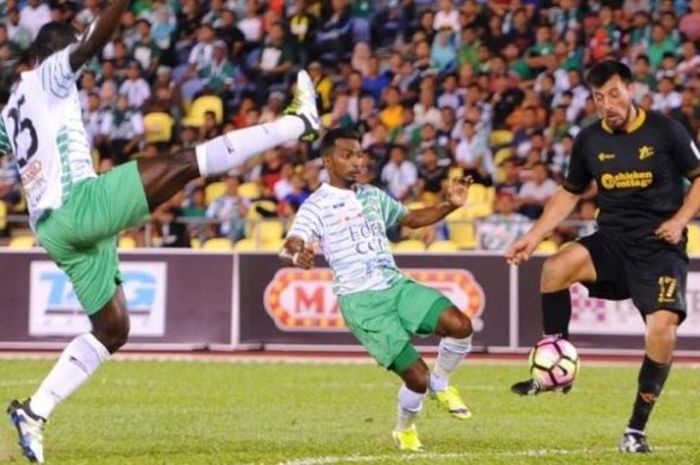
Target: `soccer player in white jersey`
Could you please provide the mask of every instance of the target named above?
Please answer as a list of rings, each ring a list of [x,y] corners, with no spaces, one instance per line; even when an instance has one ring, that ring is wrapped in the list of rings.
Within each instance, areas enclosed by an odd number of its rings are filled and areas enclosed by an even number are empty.
[[[418,228],[435,223],[465,203],[471,179],[460,180],[451,184],[447,200],[436,206],[411,211],[374,186],[358,184],[357,179],[366,170],[367,158],[361,150],[358,133],[343,129],[332,129],[323,138],[320,151],[331,181],[319,187],[301,206],[295,218],[280,255],[285,262],[306,269],[313,267],[314,244],[318,243],[334,275],[334,287],[346,325],[378,363],[399,375],[404,382],[398,393],[398,418],[392,437],[400,450],[419,451],[423,449],[414,424],[427,391],[440,405],[458,419],[470,418],[471,413],[454,387],[449,385],[449,375],[471,349],[472,325],[470,319],[440,292],[415,282],[402,274],[396,265],[390,252],[386,229],[396,224]],[[432,374],[411,343],[411,335],[427,336],[431,334],[442,336]]]
[[[31,50],[33,68],[23,74],[0,117],[0,153],[16,157],[28,203],[31,225],[41,245],[70,278],[78,298],[92,323],[92,332],[76,337],[68,344],[54,367],[34,394],[24,402],[13,400],[7,411],[17,430],[24,455],[31,461],[43,462],[43,428],[46,420],[57,405],[82,385],[109,356],[125,344],[129,331],[129,320],[118,267],[115,235],[147,218],[149,213],[184,187],[187,182],[200,176],[216,176],[239,166],[250,157],[272,147],[299,138],[310,140],[316,137],[319,126],[313,85],[305,71],[299,73],[294,100],[283,117],[271,123],[231,132],[176,155],[136,160],[120,166],[101,176],[95,174],[82,121],[76,84],[82,67],[98,53],[111,37],[130,2],[126,0],[111,0],[99,18],[82,38],[78,39],[70,24],[50,23],[42,27]]]

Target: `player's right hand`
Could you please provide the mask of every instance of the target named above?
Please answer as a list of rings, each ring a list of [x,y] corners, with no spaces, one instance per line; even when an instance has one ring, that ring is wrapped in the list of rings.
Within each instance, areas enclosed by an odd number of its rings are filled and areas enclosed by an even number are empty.
[[[506,250],[505,256],[509,264],[513,265],[517,265],[528,260],[541,241],[540,240],[527,234],[510,245]]]
[[[315,252],[313,245],[307,245],[302,243],[300,250],[294,254],[293,263],[297,266],[303,269],[307,270],[313,267],[313,264]]]

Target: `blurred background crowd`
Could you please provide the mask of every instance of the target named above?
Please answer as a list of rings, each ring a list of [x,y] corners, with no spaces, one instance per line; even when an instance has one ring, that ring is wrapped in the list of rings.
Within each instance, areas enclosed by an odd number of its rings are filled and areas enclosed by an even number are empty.
[[[132,158],[174,153],[225,132],[276,119],[290,101],[295,72],[307,68],[316,86],[324,125],[357,128],[372,166],[365,179],[412,208],[441,202],[449,179],[470,174],[475,180],[468,205],[433,227],[417,231],[395,230],[389,234],[396,250],[501,249],[528,229],[567,171],[573,141],[578,131],[598,118],[583,77],[588,65],[608,57],[622,60],[634,70],[636,104],[679,120],[696,139],[700,131],[700,0],[438,0],[321,0],[134,0],[111,44],[84,70],[79,86],[84,120],[93,149],[96,169],[101,173]],[[275,250],[301,202],[323,182],[325,176],[316,144],[293,143],[260,154],[244,168],[223,178],[195,181],[156,212],[147,227],[125,233],[121,246],[147,245]],[[102,6],[100,0],[0,0],[0,102],[6,102],[15,80],[29,66],[24,54],[43,23],[54,20],[69,21],[80,31],[89,26]],[[26,212],[15,168],[8,156],[0,160],[0,228],[10,237],[27,225],[6,220]],[[568,224],[541,247],[548,249],[592,231],[596,210],[595,189],[591,186]]]

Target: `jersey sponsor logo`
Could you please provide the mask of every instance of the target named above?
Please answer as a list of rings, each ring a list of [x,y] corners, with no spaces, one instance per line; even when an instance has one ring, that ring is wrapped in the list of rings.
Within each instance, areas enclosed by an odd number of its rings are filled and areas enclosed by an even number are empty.
[[[643,146],[639,148],[639,158],[640,160],[644,160],[653,156],[655,152],[653,146],[644,145]]]
[[[48,261],[32,261],[30,270],[30,336],[74,336],[90,330],[90,324],[84,313],[68,276],[53,263]],[[120,267],[122,273],[123,286],[131,321],[131,336],[163,336],[165,332],[165,305],[167,264],[160,262],[124,262]]]
[[[335,296],[332,289],[333,277],[331,270],[326,268],[321,269],[303,270],[285,267],[277,272],[265,289],[263,300],[265,309],[278,328],[284,331],[312,331],[316,332],[337,331],[347,331]],[[485,307],[485,296],[482,286],[469,271],[458,269],[405,269],[403,274],[423,284],[434,288],[446,295],[455,305],[469,316],[476,331],[481,331],[483,327],[482,315]]]
[[[602,162],[614,159],[616,156],[616,155],[612,153],[608,153],[602,152],[598,154],[598,159]]]
[[[387,247],[387,242],[385,230],[385,225],[380,221],[369,221],[365,220],[359,223],[349,224],[348,229],[351,240],[357,253],[363,255],[385,251]]]
[[[33,160],[21,170],[21,179],[23,184],[26,185],[30,183],[41,173],[42,169],[42,164],[40,160]]]
[[[653,183],[653,173],[650,171],[633,171],[631,172],[622,172],[614,174],[608,173],[602,175],[600,183],[605,190],[639,188],[645,188]]]

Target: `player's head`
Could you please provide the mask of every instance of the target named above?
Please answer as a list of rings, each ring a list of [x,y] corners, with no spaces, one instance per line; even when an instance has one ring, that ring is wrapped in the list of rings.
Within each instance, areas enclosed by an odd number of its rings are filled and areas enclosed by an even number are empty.
[[[358,181],[358,177],[367,169],[367,159],[361,147],[359,134],[353,130],[341,128],[334,128],[327,132],[322,140],[320,150],[327,170],[330,178],[331,184],[340,187],[349,187]]]
[[[78,40],[75,29],[70,24],[62,22],[51,22],[44,25],[40,30],[35,40],[31,46],[29,53],[30,61],[36,64],[40,63],[53,54],[63,49],[72,43]]]
[[[634,87],[632,73],[629,67],[622,63],[614,60],[605,60],[595,65],[589,70],[586,80],[591,90],[596,107],[599,115],[611,129],[616,130],[623,129],[629,121],[632,112]]]

